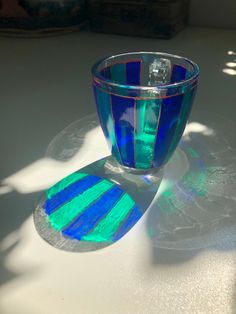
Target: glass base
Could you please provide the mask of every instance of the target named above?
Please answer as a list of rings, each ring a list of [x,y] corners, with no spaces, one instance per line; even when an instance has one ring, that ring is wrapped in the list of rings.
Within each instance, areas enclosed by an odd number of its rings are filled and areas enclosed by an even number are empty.
[[[159,172],[163,167],[158,168],[142,169],[132,168],[121,165],[119,166],[125,171],[129,173],[136,174],[140,174],[138,175],[145,174],[154,175],[158,173],[159,173]]]
[[[127,167],[118,163],[118,162],[112,155],[108,162],[107,163],[107,168],[111,169],[116,173],[124,173],[136,175],[149,175],[153,176],[157,175],[158,176],[162,171],[164,166],[158,168],[142,169]]]

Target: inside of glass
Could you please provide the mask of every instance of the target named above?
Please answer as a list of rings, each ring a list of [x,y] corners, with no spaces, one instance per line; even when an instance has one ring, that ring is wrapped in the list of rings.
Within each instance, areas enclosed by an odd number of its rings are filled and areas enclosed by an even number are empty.
[[[192,77],[194,73],[194,67],[192,63],[185,59],[163,54],[145,53],[135,54],[127,54],[111,57],[105,60],[99,64],[97,70],[105,80],[110,80],[118,84],[124,85],[143,86],[152,86],[173,84],[183,81]]]

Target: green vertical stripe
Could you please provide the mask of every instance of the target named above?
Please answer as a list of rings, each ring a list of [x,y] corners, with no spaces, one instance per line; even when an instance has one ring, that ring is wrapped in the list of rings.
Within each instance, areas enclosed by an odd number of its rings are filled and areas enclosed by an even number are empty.
[[[119,64],[115,64],[111,66],[111,76],[112,80],[117,82],[121,84],[125,84],[126,82],[126,68],[125,64],[121,63]]]
[[[70,222],[88,206],[97,199],[104,193],[110,189],[110,188],[115,185],[106,180],[102,180],[102,181],[98,183],[64,205],[54,212],[49,216],[49,219],[52,225],[56,230],[60,230],[64,227]]]
[[[156,136],[157,125],[159,117],[160,110],[161,100],[148,100],[136,100],[136,130],[135,134],[136,154],[136,167],[139,168],[146,169],[150,168],[153,157],[154,144]]]
[[[114,125],[115,125],[113,121],[113,117],[114,116],[110,115],[107,123],[107,127],[109,132],[110,140],[112,144],[112,153],[120,163],[122,163],[121,160],[120,152],[119,152],[116,140]]]
[[[119,151],[117,147],[115,133],[113,118],[111,110],[111,98],[110,94],[100,90],[98,87],[96,90],[98,102],[97,100],[98,109],[99,107],[100,118],[102,121],[103,125],[104,125],[112,147],[112,153],[116,158],[119,162],[120,160],[120,155]]]
[[[131,209],[134,207],[135,203],[130,197],[129,195],[125,194],[124,194],[118,202],[102,221],[101,220],[95,228],[94,228],[92,232],[82,238],[82,240],[100,242],[106,241],[110,241],[112,236],[117,230],[117,229],[121,223],[125,218]]]
[[[67,187],[73,183],[87,176],[87,174],[84,174],[79,172],[75,172],[65,178],[54,185],[54,186],[47,190],[46,194],[48,199],[52,198],[51,197]]]

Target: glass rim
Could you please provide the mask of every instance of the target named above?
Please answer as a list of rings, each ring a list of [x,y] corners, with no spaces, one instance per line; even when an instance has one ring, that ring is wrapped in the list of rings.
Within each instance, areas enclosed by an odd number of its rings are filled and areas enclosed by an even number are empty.
[[[183,85],[187,85],[194,81],[194,80],[198,78],[199,74],[199,66],[193,61],[187,58],[178,55],[162,52],[155,52],[140,51],[136,52],[129,52],[118,54],[103,58],[98,61],[92,66],[91,70],[93,77],[97,79],[103,83],[109,85],[116,87],[128,89],[149,90],[159,89],[176,88]],[[184,80],[179,82],[173,83],[168,84],[147,86],[148,85],[137,85],[121,84],[113,80],[104,78],[98,70],[99,65],[105,61],[114,58],[125,56],[133,55],[137,55],[138,54],[151,54],[160,56],[176,58],[176,59],[183,60],[193,66],[193,72],[190,78]]]

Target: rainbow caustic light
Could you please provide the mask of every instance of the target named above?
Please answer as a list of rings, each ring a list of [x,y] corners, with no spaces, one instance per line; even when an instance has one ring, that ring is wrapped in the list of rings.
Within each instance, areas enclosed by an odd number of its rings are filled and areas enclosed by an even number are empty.
[[[63,236],[82,241],[103,242],[107,242],[111,243],[116,241],[128,232],[140,218],[142,214],[132,198],[117,185],[105,179],[96,176],[78,172],[75,172],[62,180],[52,187],[46,193],[46,200],[43,207],[51,225],[56,231],[61,232]]]

